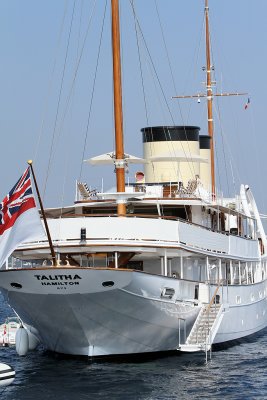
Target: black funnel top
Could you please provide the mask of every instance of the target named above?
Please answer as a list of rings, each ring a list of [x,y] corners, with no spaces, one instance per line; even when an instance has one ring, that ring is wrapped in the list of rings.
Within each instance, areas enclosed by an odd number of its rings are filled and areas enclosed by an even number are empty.
[[[200,127],[194,126],[156,126],[154,127],[146,127],[141,129],[143,136],[143,143],[153,142],[170,141],[199,141],[199,135]]]
[[[201,135],[200,137],[199,135],[200,149],[210,149],[211,147],[211,142],[210,144],[211,138],[209,135]]]

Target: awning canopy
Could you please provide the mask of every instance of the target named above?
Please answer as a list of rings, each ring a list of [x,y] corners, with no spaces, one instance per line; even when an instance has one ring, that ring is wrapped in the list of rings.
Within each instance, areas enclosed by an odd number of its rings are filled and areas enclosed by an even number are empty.
[[[113,164],[115,161],[115,153],[113,152],[107,152],[109,153],[102,154],[89,159],[83,161],[93,165],[106,165]],[[147,161],[143,159],[129,154],[125,154],[124,157],[125,161],[129,164],[143,164],[147,162]]]

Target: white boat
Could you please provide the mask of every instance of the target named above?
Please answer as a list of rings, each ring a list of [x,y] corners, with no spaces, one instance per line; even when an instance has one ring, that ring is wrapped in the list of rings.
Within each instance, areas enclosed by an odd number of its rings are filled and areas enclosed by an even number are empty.
[[[41,238],[21,244],[14,254],[18,258],[32,265],[26,268],[5,268],[0,271],[0,288],[6,299],[23,321],[34,328],[44,346],[54,352],[92,357],[155,353],[171,351],[208,351],[213,344],[228,342],[256,333],[267,326],[266,299],[267,282],[266,237],[254,197],[248,186],[241,184],[240,193],[233,198],[223,198],[217,193],[215,185],[212,104],[212,69],[210,64],[208,22],[208,2],[205,3],[207,41],[206,93],[200,96],[206,98],[208,106],[208,135],[200,135],[200,128],[196,126],[166,126],[146,127],[142,129],[144,157],[143,161],[124,153],[122,137],[119,52],[118,27],[118,0],[112,0],[113,32],[116,151],[90,160],[92,164],[111,163],[116,169],[117,191],[113,193],[92,193],[84,183],[77,182],[77,198],[73,206],[45,210],[56,261],[52,262],[48,241]],[[136,181],[125,186],[124,173],[127,164],[144,161],[144,172],[136,173]]]
[[[5,346],[15,345],[16,341],[16,333],[18,329],[21,325],[21,321],[16,317],[8,317],[3,324],[0,325],[0,345]]]

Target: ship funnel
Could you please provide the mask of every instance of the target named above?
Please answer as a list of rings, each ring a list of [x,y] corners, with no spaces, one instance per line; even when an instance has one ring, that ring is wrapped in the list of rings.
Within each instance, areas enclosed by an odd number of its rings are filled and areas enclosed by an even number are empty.
[[[199,134],[200,128],[196,126],[158,126],[154,127],[146,127],[141,130],[143,137],[143,147],[144,157],[146,161],[145,168],[145,178],[147,183],[182,182],[185,187],[189,181],[201,176],[201,170],[200,165],[209,161],[206,157],[203,158],[200,152]]]
[[[207,159],[209,161],[206,163],[200,163],[200,178],[203,185],[206,190],[211,191],[211,137],[208,135],[203,135],[199,137],[200,152],[200,156],[203,158]]]

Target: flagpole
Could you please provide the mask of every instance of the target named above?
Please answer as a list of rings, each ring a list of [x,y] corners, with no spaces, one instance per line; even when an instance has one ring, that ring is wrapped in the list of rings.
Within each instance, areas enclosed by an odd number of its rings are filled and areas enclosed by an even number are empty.
[[[57,265],[57,263],[55,251],[53,246],[51,237],[47,221],[44,210],[40,194],[37,183],[35,175],[32,164],[32,160],[28,160],[28,164],[30,167],[34,182],[39,202],[40,207],[44,222],[46,232],[52,257],[53,265],[55,268]]]

